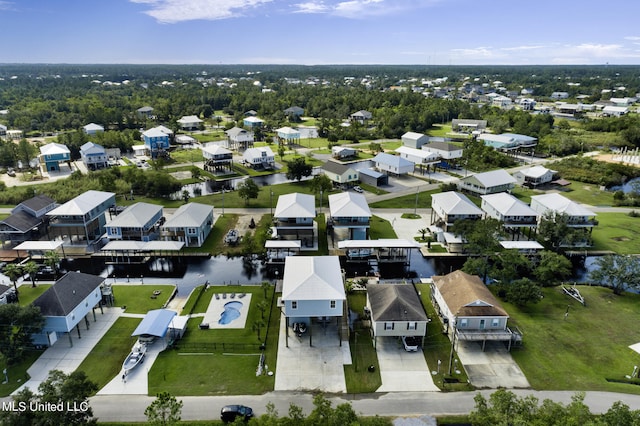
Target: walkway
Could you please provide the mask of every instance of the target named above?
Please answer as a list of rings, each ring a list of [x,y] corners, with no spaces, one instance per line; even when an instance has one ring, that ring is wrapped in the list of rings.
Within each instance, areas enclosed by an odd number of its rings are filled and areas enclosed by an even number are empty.
[[[423,353],[421,350],[416,352],[408,352],[404,350],[402,343],[395,338],[389,337],[379,337],[377,341],[377,346],[376,350],[382,383],[376,392],[401,392],[420,391],[439,392],[440,390],[434,383]]]

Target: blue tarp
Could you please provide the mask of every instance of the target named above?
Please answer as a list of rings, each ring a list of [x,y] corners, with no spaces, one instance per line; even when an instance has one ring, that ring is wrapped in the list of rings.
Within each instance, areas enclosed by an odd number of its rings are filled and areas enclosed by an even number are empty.
[[[132,334],[132,336],[137,336],[144,335],[153,336],[161,338],[164,337],[174,316],[176,316],[176,312],[171,310],[163,309],[156,309],[148,312],[141,322]]]

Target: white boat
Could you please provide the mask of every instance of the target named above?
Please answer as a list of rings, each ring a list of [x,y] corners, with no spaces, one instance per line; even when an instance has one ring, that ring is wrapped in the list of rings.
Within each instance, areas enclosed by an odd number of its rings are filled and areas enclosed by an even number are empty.
[[[146,353],[147,347],[145,343],[136,342],[131,351],[123,363],[122,367],[125,374],[126,374],[135,367],[142,362]]]
[[[225,243],[232,245],[237,243],[239,238],[238,231],[234,229],[230,230],[229,230],[224,239]]]

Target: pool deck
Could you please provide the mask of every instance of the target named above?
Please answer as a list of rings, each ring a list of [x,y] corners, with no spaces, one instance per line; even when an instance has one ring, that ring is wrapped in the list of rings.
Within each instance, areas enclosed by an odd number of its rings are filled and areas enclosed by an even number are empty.
[[[210,329],[220,329],[224,328],[233,329],[240,329],[245,327],[252,294],[246,293],[243,297],[239,297],[244,293],[230,293],[217,292],[213,296],[205,314],[202,320],[202,323],[208,323]],[[241,302],[242,306],[240,309],[240,317],[231,321],[229,324],[219,324],[219,320],[224,310],[224,305],[232,301]]]

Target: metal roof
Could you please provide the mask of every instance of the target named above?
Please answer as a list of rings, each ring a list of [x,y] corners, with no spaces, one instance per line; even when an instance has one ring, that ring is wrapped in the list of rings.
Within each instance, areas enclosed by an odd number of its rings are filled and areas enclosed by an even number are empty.
[[[161,338],[164,337],[173,319],[178,314],[174,311],[163,309],[156,309],[148,312],[138,326],[134,331],[131,336],[147,335]]]

